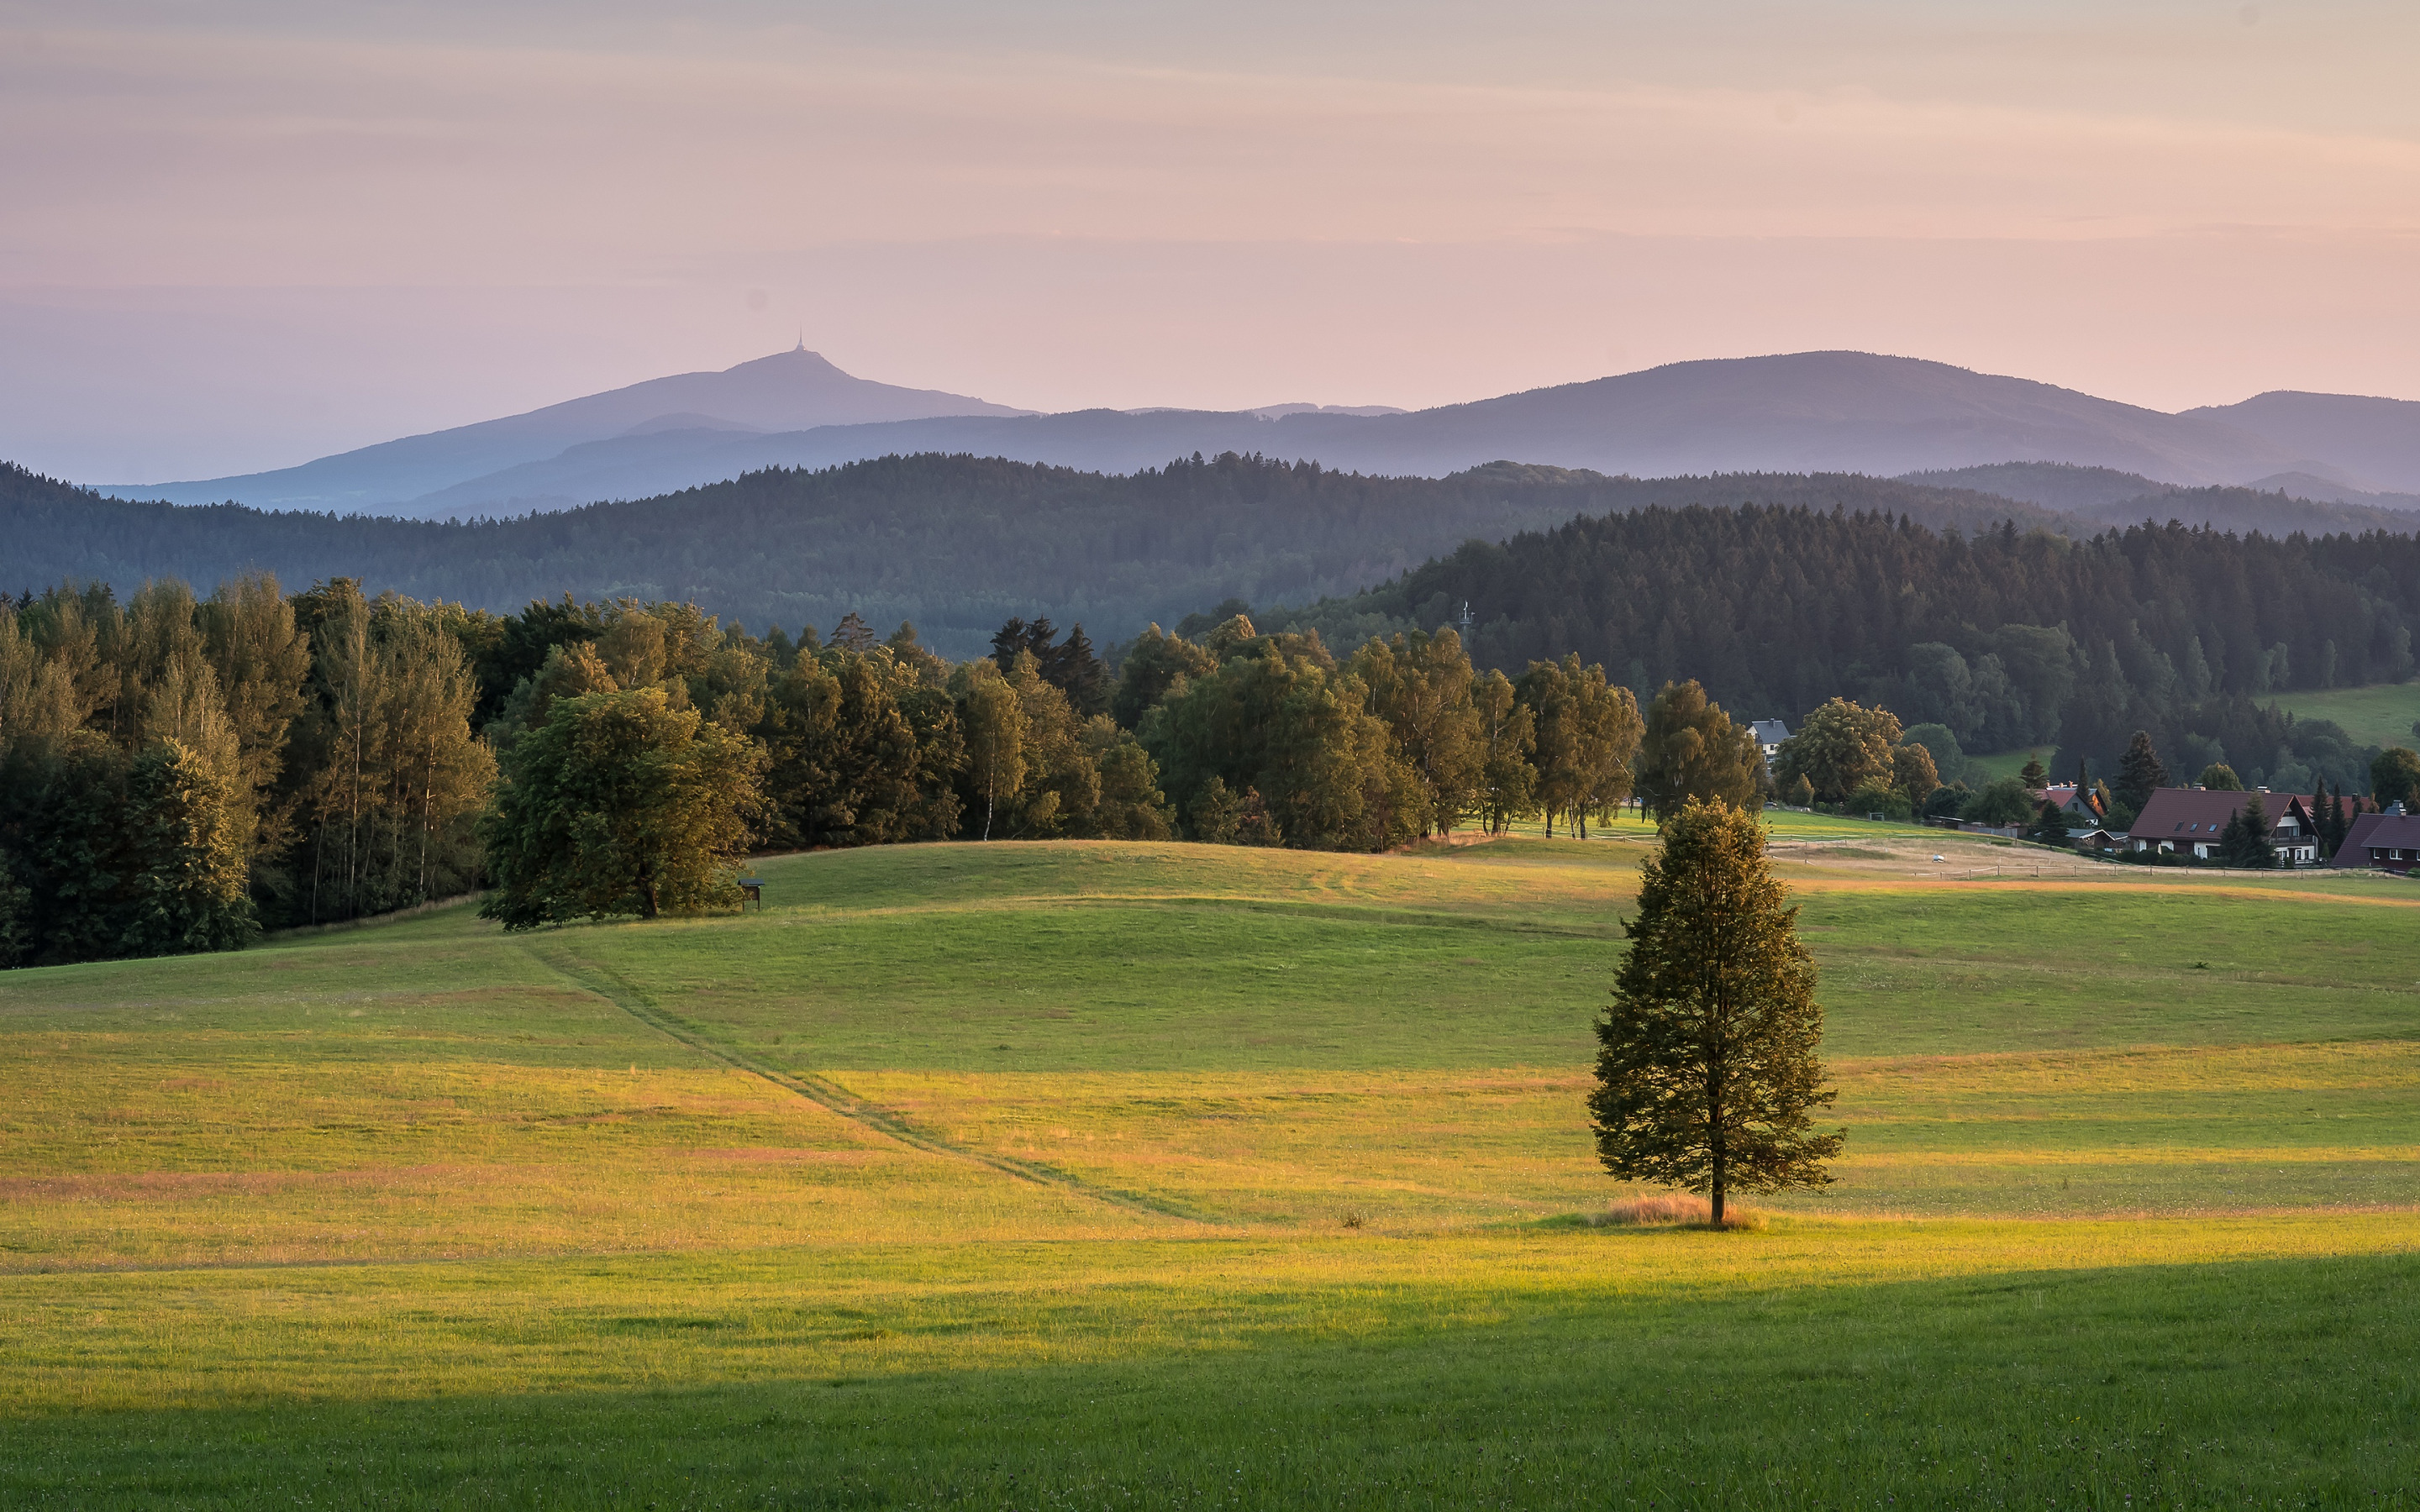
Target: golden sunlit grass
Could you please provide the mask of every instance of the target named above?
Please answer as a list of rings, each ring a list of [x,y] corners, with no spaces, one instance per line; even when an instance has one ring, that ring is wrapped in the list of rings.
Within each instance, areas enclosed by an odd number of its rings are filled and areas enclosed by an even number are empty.
[[[2420,940],[2377,882],[2204,876],[2071,863],[2072,877],[1981,880],[2010,850],[1940,832],[1785,816],[1776,848],[1819,963],[1847,1152],[1826,1192],[1756,1198],[1753,1231],[1709,1234],[1694,1199],[1611,1184],[1594,1164],[1583,1114],[1592,1035],[1650,834],[1434,844],[1387,857],[1105,843],[918,847],[770,859],[762,915],[501,936],[459,908],[237,954],[0,975],[0,1487],[12,1504],[240,1504],[277,1500],[1020,1504],[1040,1485],[1081,1504],[1202,1499],[1376,1505],[1601,1501],[1646,1477],[1675,1506],[1995,1495],[2354,1486],[2314,1470],[2408,1385],[2384,1362],[2416,1351],[2412,1257],[2420,1242]],[[2370,1432],[2356,1462],[2393,1479],[2416,1462],[2406,1439]],[[1865,1426],[1929,1412],[1932,1448]],[[2190,1422],[2202,1459],[2142,1445]],[[2283,1426],[2256,1444],[2227,1431],[2254,1412]]]

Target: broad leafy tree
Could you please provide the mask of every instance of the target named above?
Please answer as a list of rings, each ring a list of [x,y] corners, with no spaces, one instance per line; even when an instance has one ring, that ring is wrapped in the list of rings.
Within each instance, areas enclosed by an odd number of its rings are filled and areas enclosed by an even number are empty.
[[[1139,727],[1144,715],[1158,703],[1182,681],[1216,671],[1219,659],[1204,647],[1165,632],[1154,623],[1125,650],[1109,711],[1120,725],[1130,730]]]
[[[1481,713],[1473,702],[1474,672],[1454,630],[1442,628],[1433,636],[1419,632],[1365,643],[1350,662],[1350,671],[1366,690],[1370,711],[1385,720],[1393,735],[1395,756],[1417,776],[1425,798],[1419,818],[1419,834],[1450,833],[1464,814],[1476,807],[1486,757]]]
[[[1537,774],[1531,761],[1537,746],[1535,711],[1521,701],[1512,681],[1501,671],[1491,671],[1474,682],[1473,702],[1478,717],[1482,755],[1480,799],[1482,821],[1490,833],[1503,833],[1513,817],[1531,810]]]
[[[517,740],[481,830],[495,885],[480,912],[512,929],[625,913],[649,918],[729,904],[737,897],[730,873],[747,848],[750,819],[758,802],[760,751],[743,737],[672,703],[663,688],[650,687],[557,700],[545,724]]]
[[[2012,777],[1994,780],[1975,794],[1958,811],[1961,819],[1994,826],[2007,826],[2024,824],[2036,815],[2035,799],[2021,779]]]
[[[1763,758],[1751,728],[1734,723],[1695,680],[1666,684],[1652,702],[1643,718],[1638,758],[1638,794],[1660,820],[1678,812],[1689,800],[1718,801],[1751,811],[1762,808]]]
[[[1938,768],[1929,748],[1921,744],[1907,742],[1893,748],[1890,785],[1905,797],[1912,806],[1920,807],[1941,784]]]
[[[2420,754],[2402,747],[2390,747],[2381,751],[2370,764],[2371,795],[2381,807],[2401,801],[2409,811],[2413,808],[2415,795],[2420,795]]]
[[[1835,1101],[1818,1055],[1822,1024],[1813,959],[1794,934],[1796,912],[1765,858],[1765,829],[1754,815],[1725,802],[1691,799],[1666,823],[1661,851],[1643,864],[1637,916],[1625,925],[1632,945],[1617,975],[1612,1004],[1597,1023],[1596,1088],[1589,1100],[1599,1159],[1615,1178],[1676,1186],[1708,1195],[1718,1225],[1730,1194],[1821,1186],[1832,1180],[1824,1165],[1841,1149],[1844,1134],[1813,1132],[1812,1113]]]
[[[1902,743],[1899,719],[1885,709],[1865,707],[1846,699],[1833,698],[1806,717],[1797,732],[1780,744],[1776,760],[1775,779],[1786,788],[1801,775],[1807,779],[1818,801],[1839,802],[1871,779],[1891,787],[1897,780],[1896,748]]]

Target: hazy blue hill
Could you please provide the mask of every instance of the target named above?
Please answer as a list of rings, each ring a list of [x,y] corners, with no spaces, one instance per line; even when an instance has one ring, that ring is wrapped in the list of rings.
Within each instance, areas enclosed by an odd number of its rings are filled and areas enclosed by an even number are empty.
[[[2231,482],[2278,469],[2285,459],[2223,424],[2165,415],[2045,385],[1908,359],[1834,352],[1684,363],[1466,404],[1396,414],[1092,410],[1022,417],[940,418],[820,428],[799,434],[730,437],[709,445],[677,435],[595,445],[414,499],[405,512],[442,517],[611,498],[634,498],[771,466],[820,468],[888,454],[962,453],[1109,472],[1138,471],[1172,455],[1234,451],[1385,475],[1441,477],[1503,457],[1644,478],[1735,472],[1862,472],[1882,475],[2030,456],[2142,470],[2195,483]]]
[[[2240,534],[2256,531],[2269,535],[2346,533],[2378,531],[2407,533],[2420,527],[2420,517],[2401,510],[2303,499],[2244,487],[2213,487],[2195,489],[2172,489],[2146,497],[2077,508],[2071,512],[2082,518],[2104,525],[2121,526],[2176,521],[2190,527],[2205,526]]]
[[[2028,380],[1978,373],[1939,363],[1855,352],[1811,352],[1760,358],[1681,363],[1637,373],[1367,422],[1350,433],[1361,446],[1391,445],[1406,471],[1467,464],[1479,455],[1510,455],[1643,476],[1714,471],[1855,471],[1887,475],[2033,456],[2205,482],[2232,481],[2273,467],[2269,448],[2222,424],[2169,415]],[[1330,417],[1297,417],[1283,424],[1326,440],[1337,430]],[[1336,451],[1341,465],[1368,466],[1373,459]]]
[[[816,469],[885,455],[959,453],[1107,472],[1133,472],[1174,456],[1257,454],[1361,473],[1441,478],[1505,456],[1640,479],[1739,472],[1940,472],[2027,458],[2201,486],[2332,467],[2210,412],[2173,416],[2048,385],[1916,360],[1844,351],[1690,363],[1407,413],[1358,413],[1280,405],[1263,411],[1092,410],[1036,416],[951,395],[863,383],[800,351],[717,374],[688,375],[480,425],[393,442],[276,473],[131,491],[136,496],[456,517],[650,496],[775,467]]]
[[[2178,486],[2119,470],[2054,462],[2009,462],[1956,469],[1902,473],[1900,481],[1928,486],[1967,488],[2019,500],[2055,510],[2091,509],[2173,491]]]
[[[1442,479],[1373,477],[1232,456],[1115,476],[993,459],[927,455],[859,463],[818,472],[770,471],[658,498],[500,520],[442,522],[120,501],[0,467],[0,587],[15,593],[69,578],[107,580],[129,592],[151,576],[179,575],[202,586],[256,565],[295,585],[344,574],[370,587],[506,610],[555,594],[689,598],[753,625],[831,625],[853,609],[884,626],[909,618],[954,656],[975,652],[1010,615],[1083,622],[1104,642],[1233,596],[1258,603],[1308,601],[1385,581],[1462,544],[1658,503],[1774,503],[1882,513],[1976,533],[2011,518],[2029,528],[2081,529],[2072,519],[1991,496],[1853,476],[1744,475],[1637,481],[1544,466],[1497,463]]]
[[[2372,491],[2420,493],[2420,401],[2274,390],[2234,405],[2188,410],[2187,417],[2208,419],[2258,438],[2276,452],[2294,457],[2290,471],[2313,471],[2332,481]]]
[[[156,486],[108,486],[102,490],[121,496],[198,504],[231,500],[266,508],[378,511],[486,475],[554,457],[569,447],[673,424],[684,431],[717,423],[737,429],[794,431],[820,425],[914,419],[937,415],[1012,415],[1025,412],[967,396],[873,382],[847,374],[802,347],[715,372],[691,373],[655,379],[504,418],[391,441],[265,473]]]

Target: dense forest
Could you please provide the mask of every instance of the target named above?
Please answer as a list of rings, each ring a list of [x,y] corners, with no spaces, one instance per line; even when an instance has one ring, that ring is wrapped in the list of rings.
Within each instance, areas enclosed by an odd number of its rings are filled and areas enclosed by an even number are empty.
[[[2356,542],[2278,543],[2151,530],[2079,545],[2007,531],[1969,543],[1876,517],[1750,510],[1648,512],[1609,521],[1645,533],[1612,551],[1574,526],[1565,561],[1522,557],[1546,536],[1466,551],[1393,586],[1399,594],[1460,563],[1473,591],[1564,593],[1576,611],[1546,635],[1501,609],[1481,625],[1477,663],[1452,628],[1406,624],[1336,656],[1316,625],[1264,633],[1233,606],[1134,638],[1110,667],[1081,629],[1011,617],[981,656],[953,663],[904,624],[884,640],[852,611],[831,628],[754,634],[686,602],[539,600],[510,615],[380,594],[341,578],[289,595],[264,573],[232,578],[203,600],[175,579],[151,581],[122,604],[107,585],[61,585],[0,610],[0,965],[228,948],[274,927],[337,921],[458,893],[502,874],[489,905],[515,926],[719,897],[714,856],[939,839],[1156,838],[1359,850],[1528,816],[1577,831],[1633,798],[1666,812],[1689,796],[1847,804],[1852,811],[2025,811],[2024,795],[1958,784],[1961,739],[2131,740],[2146,771],[2152,731],[2184,769],[2232,760],[2253,781],[2362,787],[2369,759],[2331,724],[2297,724],[2257,705],[2317,640],[2319,666],[2350,678],[2410,668],[2391,560],[2346,574]],[[1674,573],[1648,654],[1707,668],[1717,688],[1849,685],[1869,703],[1828,698],[1768,769],[1753,735],[1693,678],[1670,677],[1643,698],[1644,657],[1581,616],[1627,609],[1615,564],[1636,558]],[[1757,552],[1794,563],[1768,602],[1714,593],[1723,573],[1765,581]],[[2227,582],[2284,585],[2290,611],[2226,597]],[[652,804],[712,844],[642,835]],[[2038,602],[2068,611],[2056,625],[1990,620]],[[1632,652],[1615,676],[1567,641]],[[576,906],[532,879],[579,872]],[[577,861],[646,851],[637,872]],[[2104,763],[2134,803],[2145,781]]]
[[[989,655],[953,665],[904,625],[880,641],[861,618],[760,638],[684,603],[540,601],[511,616],[364,593],[342,578],[290,596],[256,573],[198,599],[178,580],[153,581],[122,606],[106,586],[55,588],[0,612],[0,965],[231,947],[269,928],[341,920],[461,892],[496,870],[498,843],[575,849],[582,825],[610,825],[648,795],[628,792],[583,820],[521,811],[537,763],[560,776],[596,733],[665,745],[628,769],[675,773],[672,750],[712,759],[729,844],[787,849],[941,839],[1149,838],[1364,849],[1525,813],[1579,826],[1629,796],[1642,725],[1633,696],[1573,656],[1530,667],[1518,679],[1475,671],[1451,632],[1373,641],[1341,661],[1314,636],[1262,636],[1240,615],[1191,640],[1147,628],[1113,676],[1081,631],[1012,618],[993,634]],[[1736,789],[1754,751],[1700,699],[1688,717],[1728,757]],[[558,918],[542,900],[513,915],[520,922]],[[587,905],[608,911],[624,902],[614,883]]]
[[[2261,705],[2275,691],[2399,681],[2413,672],[2412,625],[2420,621],[2420,540],[2403,533],[2276,539],[2149,525],[2079,540],[2007,526],[1965,537],[1882,513],[1745,507],[1651,509],[1571,523],[1495,545],[1473,543],[1370,593],[1263,616],[1274,628],[1315,629],[1335,644],[1471,617],[1470,648],[1478,665],[1506,669],[1576,651],[1637,691],[1690,677],[1745,717],[1797,719],[1838,694],[1891,708],[1909,722],[1947,725],[1965,750],[2055,749],[2061,777],[2086,759],[2095,776],[2111,771],[2133,732],[2144,729],[2190,768],[2227,762],[2253,782],[2304,791],[2316,777],[2360,786],[2365,755],[2330,724],[2298,724]]]
[[[123,596],[155,577],[208,582],[263,569],[290,583],[356,578],[372,595],[386,592],[508,614],[536,598],[682,600],[749,625],[833,624],[851,610],[883,625],[912,619],[929,643],[954,656],[976,656],[1008,617],[1085,623],[1106,644],[1230,596],[1268,604],[1357,593],[1463,544],[1653,503],[1768,503],[1893,511],[1936,526],[1983,530],[2009,518],[2056,528],[2060,517],[1982,494],[1841,475],[1638,480],[1501,463],[1441,479],[1369,477],[1251,457],[1192,458],[1125,477],[968,456],[915,455],[812,471],[772,470],[661,498],[503,520],[445,523],[112,501],[0,464],[0,590],[14,594],[67,580],[112,583]]]

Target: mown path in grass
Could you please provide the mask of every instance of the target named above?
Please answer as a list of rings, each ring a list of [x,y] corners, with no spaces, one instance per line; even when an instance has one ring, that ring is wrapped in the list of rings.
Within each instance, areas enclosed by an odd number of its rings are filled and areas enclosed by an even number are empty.
[[[2247,1492],[2343,1499],[2413,1486],[2408,1403],[2420,1158],[2420,945],[2397,889],[2313,876],[2224,879],[2098,868],[2058,882],[1944,882],[2006,849],[1928,830],[1777,825],[1819,964],[1848,1151],[1830,1192],[1781,1201],[1763,1234],[1624,1234],[1548,1225],[1617,1194],[1592,1163],[1582,1112],[1591,1037],[1648,837],[1458,844],[1380,857],[1114,844],[934,846],[769,859],[761,915],[500,935],[460,908],[226,956],[7,973],[0,991],[0,1504],[244,1504],[301,1495],[435,1504],[1011,1504],[1060,1503],[1802,1504],[1853,1500],[2242,1503]]]

